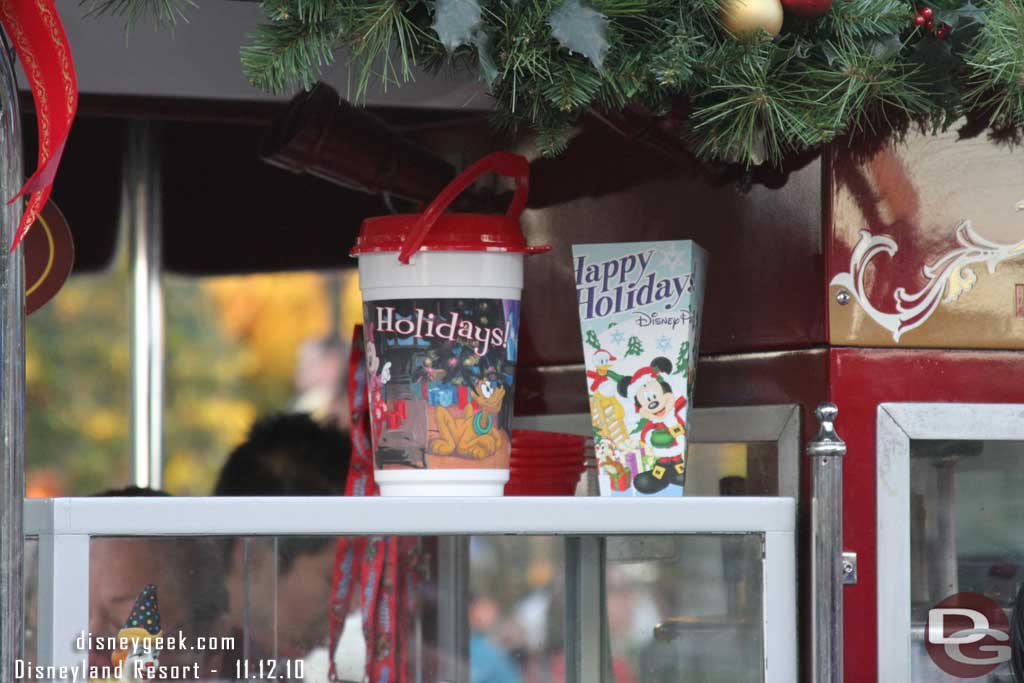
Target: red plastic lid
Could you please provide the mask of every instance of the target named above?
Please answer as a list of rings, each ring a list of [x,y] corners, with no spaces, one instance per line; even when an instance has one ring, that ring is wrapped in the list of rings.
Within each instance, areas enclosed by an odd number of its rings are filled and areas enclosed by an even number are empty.
[[[418,249],[424,251],[489,251],[532,254],[549,250],[548,246],[532,247],[527,245],[518,221],[499,215],[460,213],[446,213],[438,218]],[[405,244],[421,214],[402,214],[370,218],[363,221],[352,255],[380,252],[400,252]]]
[[[415,251],[492,251],[530,254],[550,250],[548,246],[528,247],[519,224],[519,218],[527,202],[529,165],[524,157],[503,152],[496,152],[478,161],[453,180],[422,213],[376,217],[364,220],[355,246],[350,252],[352,256],[380,252],[399,252],[399,260],[406,264]],[[516,190],[512,201],[505,215],[457,213],[443,213],[462,191],[469,187],[481,176],[491,171],[516,179]]]

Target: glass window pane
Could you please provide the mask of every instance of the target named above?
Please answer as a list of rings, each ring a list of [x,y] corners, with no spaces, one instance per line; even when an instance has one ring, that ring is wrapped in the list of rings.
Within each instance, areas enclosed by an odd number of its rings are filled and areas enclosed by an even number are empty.
[[[339,557],[337,537],[288,536],[217,538],[94,538],[90,546],[90,662],[101,667],[111,662],[109,643],[131,617],[140,615],[139,596],[150,583],[157,587],[160,623],[165,636],[183,635],[186,648],[161,652],[159,665],[198,670],[201,680],[232,680],[276,667],[279,680],[290,668],[293,679],[327,680],[332,574]],[[762,535],[756,534],[609,537],[606,546],[606,584],[601,600],[609,637],[609,659],[616,683],[706,682],[755,683],[763,680]],[[464,539],[469,550],[464,614],[447,616],[465,620],[470,683],[559,683],[566,680],[566,641],[582,628],[566,612],[566,594],[576,588],[566,573],[564,536],[477,536]],[[333,657],[341,681],[363,681],[367,657],[364,627],[397,623],[397,640],[375,637],[371,657],[396,647],[423,680],[440,680],[453,653],[440,651],[449,640],[439,635],[445,609],[457,602],[442,594],[437,538],[343,538],[364,554],[341,564],[354,587],[341,638]],[[362,598],[394,587],[394,581],[415,584],[412,602],[375,602],[379,610],[367,625],[362,616]],[[375,559],[393,554],[400,559],[398,572],[390,575]]]
[[[565,659],[564,647],[565,609],[564,539],[550,536],[476,536],[470,540],[470,683],[520,683],[563,679]]]
[[[180,635],[184,647],[165,648],[159,655],[159,665],[201,680],[234,680],[248,677],[284,680],[327,680],[329,622],[328,617],[337,538],[318,536],[289,536],[285,537],[180,538],[93,538],[90,544],[89,632],[90,636],[89,661],[94,666],[111,665],[111,644],[134,617],[150,617],[143,603],[150,599],[145,587],[155,585],[160,628],[168,644]],[[357,661],[339,662],[339,674],[360,680],[365,651],[359,620],[349,620],[338,655],[353,655]],[[358,618],[358,599],[352,609]]]
[[[778,496],[778,447],[776,442],[691,443],[689,447],[687,467],[686,496],[748,495],[753,496]]]
[[[348,428],[344,386],[352,328],[362,319],[356,270],[348,269],[339,271],[285,273],[196,278],[170,275],[164,278],[167,323],[164,427],[165,489],[177,495],[207,495],[228,452],[243,439],[254,419],[267,413],[288,410],[306,412]]]
[[[912,669],[914,682],[933,683],[961,680],[944,673],[928,655],[925,645],[925,632],[929,610],[954,595],[967,592],[979,594],[992,600],[1008,614],[1020,582],[1024,579],[1024,530],[1018,524],[1024,513],[1024,442],[992,441],[915,440],[911,442],[910,480],[911,484],[910,515],[912,629]],[[1003,665],[977,680],[993,683],[1009,679],[1009,665]]]
[[[763,680],[763,593],[762,536],[758,534],[694,535],[644,537],[609,537],[607,544],[607,609],[612,667],[616,683],[674,683],[691,680],[707,683],[755,683]]]

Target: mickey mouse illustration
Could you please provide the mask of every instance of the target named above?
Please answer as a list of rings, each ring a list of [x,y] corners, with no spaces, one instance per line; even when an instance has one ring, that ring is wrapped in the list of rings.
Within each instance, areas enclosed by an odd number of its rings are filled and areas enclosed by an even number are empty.
[[[388,413],[388,407],[383,394],[384,387],[390,380],[391,361],[386,362],[381,365],[381,360],[377,352],[376,346],[372,340],[368,340],[365,345],[365,355],[368,374],[368,391],[371,413],[374,419],[372,423],[374,440],[380,440]]]
[[[635,409],[641,418],[637,428],[640,432],[640,441],[658,458],[653,469],[634,476],[633,484],[638,491],[645,494],[657,493],[670,485],[683,486],[685,481],[685,440],[686,428],[682,413],[686,405],[686,396],[675,397],[671,386],[664,376],[671,373],[673,363],[665,357],[655,357],[649,365],[639,369],[630,377],[621,379],[616,387],[621,396],[633,399]]]

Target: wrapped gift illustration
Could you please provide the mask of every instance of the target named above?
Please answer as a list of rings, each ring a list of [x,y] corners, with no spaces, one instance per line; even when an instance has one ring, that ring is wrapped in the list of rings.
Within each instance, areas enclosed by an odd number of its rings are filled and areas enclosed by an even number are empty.
[[[455,386],[445,383],[431,383],[428,388],[428,403],[433,406],[448,407],[454,405],[457,400],[457,392]]]

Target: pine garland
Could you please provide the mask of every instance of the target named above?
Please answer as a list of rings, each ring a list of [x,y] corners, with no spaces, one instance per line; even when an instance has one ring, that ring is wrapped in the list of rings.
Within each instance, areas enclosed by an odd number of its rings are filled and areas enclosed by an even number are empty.
[[[787,16],[781,35],[737,39],[721,26],[721,0],[267,0],[261,4],[267,19],[241,53],[243,70],[252,84],[275,93],[311,86],[341,48],[354,66],[356,100],[374,83],[399,84],[411,79],[413,65],[436,69],[448,63],[478,71],[497,102],[496,123],[514,130],[531,129],[542,152],[553,156],[563,150],[574,126],[587,111],[612,112],[636,106],[657,114],[683,100],[689,113],[681,134],[697,156],[714,161],[779,164],[787,155],[806,151],[841,136],[864,131],[884,132],[915,122],[940,130],[967,114],[985,116],[1002,132],[1024,129],[1024,0],[927,0],[937,22],[950,28],[944,40],[912,22],[919,7],[908,0],[839,0],[818,20]],[[179,17],[192,0],[98,0],[94,11],[114,11],[134,17],[148,10],[167,22]]]

